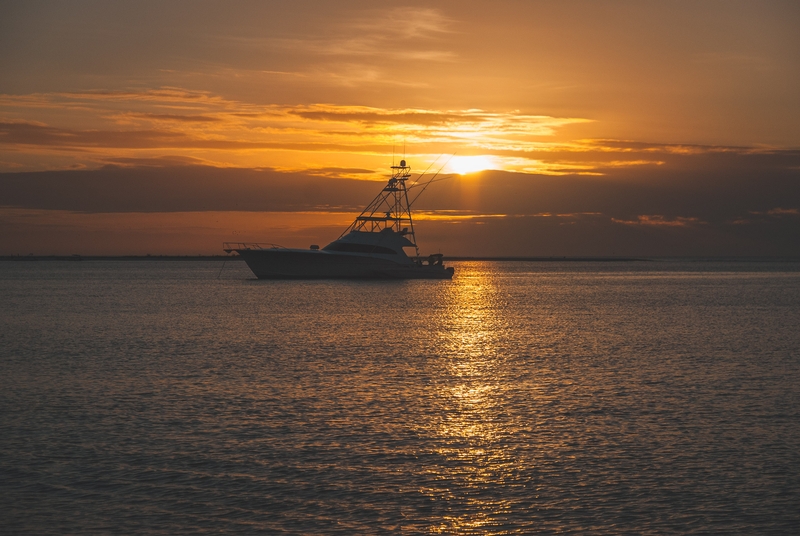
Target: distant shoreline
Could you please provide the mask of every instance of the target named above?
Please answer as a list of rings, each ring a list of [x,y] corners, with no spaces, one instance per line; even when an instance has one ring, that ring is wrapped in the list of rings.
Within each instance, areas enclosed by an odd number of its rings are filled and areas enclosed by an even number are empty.
[[[449,257],[445,256],[443,261],[480,261],[503,262],[657,262],[788,262],[800,262],[800,257],[650,257],[564,256],[535,257],[521,256],[457,256]],[[22,256],[14,255],[12,256],[0,256],[0,261],[23,262],[52,261],[68,261],[72,262],[89,261],[242,261],[238,255],[123,255],[116,256],[110,255],[28,255]]]
[[[122,255],[118,256],[106,255],[26,255],[24,256],[0,256],[0,261],[16,261],[20,262],[41,261],[149,261],[212,261],[241,260],[240,256],[216,255],[135,255]]]

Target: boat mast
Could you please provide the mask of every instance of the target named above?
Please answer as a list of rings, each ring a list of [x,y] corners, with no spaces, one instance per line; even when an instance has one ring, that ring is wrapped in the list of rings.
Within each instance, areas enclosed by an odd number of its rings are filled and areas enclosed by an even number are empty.
[[[413,245],[416,251],[416,255],[419,256],[419,250],[416,242],[406,182],[411,176],[411,168],[407,165],[405,160],[401,160],[399,165],[391,165],[392,175],[387,184],[373,200],[346,230],[341,234],[340,239],[351,231],[374,232],[379,232],[385,229],[390,229],[406,237]]]

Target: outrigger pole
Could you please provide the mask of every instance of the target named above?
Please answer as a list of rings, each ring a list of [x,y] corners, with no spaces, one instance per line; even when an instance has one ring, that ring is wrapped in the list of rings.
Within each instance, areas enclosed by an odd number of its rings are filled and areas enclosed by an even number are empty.
[[[422,189],[414,198],[409,204],[409,211],[413,204],[425,190],[436,178],[440,174],[443,169],[456,154],[457,153],[453,153],[432,178],[422,185]],[[419,185],[417,184],[411,185],[411,189],[412,188]]]

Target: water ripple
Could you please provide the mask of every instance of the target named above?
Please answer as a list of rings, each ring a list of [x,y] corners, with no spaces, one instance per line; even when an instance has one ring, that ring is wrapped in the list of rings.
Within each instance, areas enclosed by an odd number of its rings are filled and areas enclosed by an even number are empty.
[[[189,534],[218,532],[310,534],[749,533],[793,534],[800,525],[800,334],[800,270],[794,265],[664,264],[459,263],[453,282],[265,282],[250,280],[245,266],[226,267],[226,278],[217,280],[218,264],[153,262],[0,263],[0,472],[0,526],[10,534],[113,533]]]

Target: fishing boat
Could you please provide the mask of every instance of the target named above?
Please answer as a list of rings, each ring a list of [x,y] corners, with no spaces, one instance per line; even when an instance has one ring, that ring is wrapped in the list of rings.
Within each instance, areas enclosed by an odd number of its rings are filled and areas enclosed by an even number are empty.
[[[335,240],[321,249],[315,244],[308,249],[286,248],[272,244],[250,243],[223,243],[223,250],[230,254],[235,251],[259,279],[317,279],[338,278],[361,279],[451,279],[454,272],[453,268],[444,266],[442,253],[423,257],[419,254],[411,211],[411,206],[419,194],[410,203],[408,190],[416,186],[421,186],[420,195],[433,180],[408,186],[407,182],[411,177],[411,168],[402,159],[399,165],[393,165],[391,177],[381,191],[344,232]],[[414,248],[414,257],[406,253],[405,248]]]

